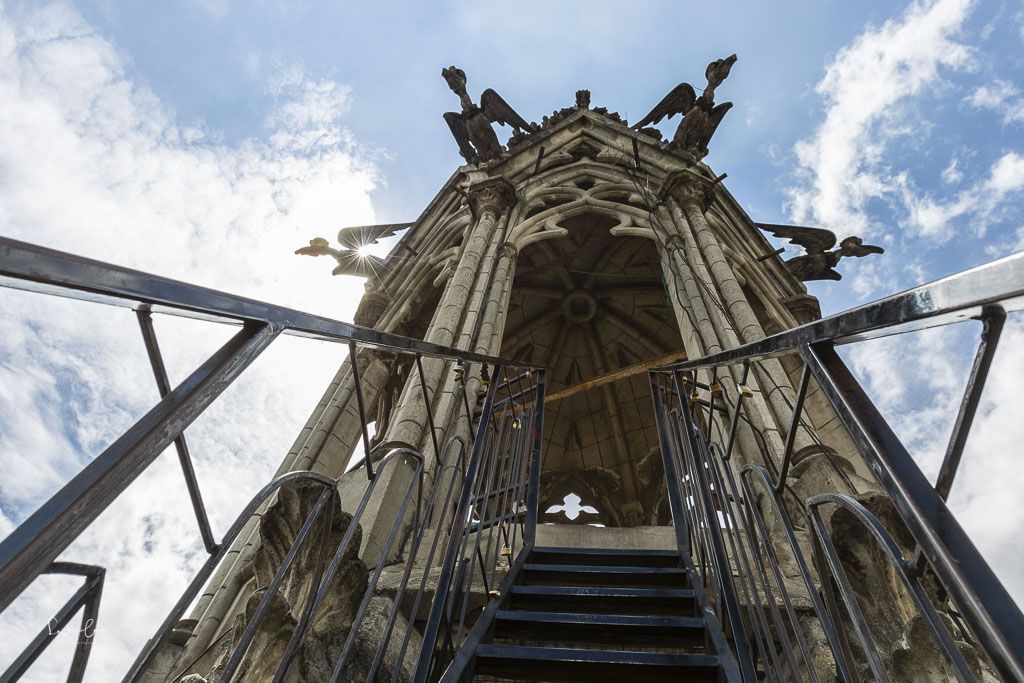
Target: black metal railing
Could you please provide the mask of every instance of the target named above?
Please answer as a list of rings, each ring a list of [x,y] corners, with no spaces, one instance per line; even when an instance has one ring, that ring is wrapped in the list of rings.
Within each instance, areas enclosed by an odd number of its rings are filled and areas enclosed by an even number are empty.
[[[250,674],[253,649],[276,598],[300,566],[307,591],[291,606],[296,625],[280,659],[270,663],[274,681],[289,677],[344,564],[360,553],[361,526],[371,522],[383,532],[371,566],[366,567],[366,582],[332,665],[334,681],[351,665],[367,666],[365,680],[381,679],[386,649],[401,642],[391,680],[397,680],[405,662],[426,672],[444,668],[480,611],[470,612],[472,601],[493,591],[510,562],[532,544],[535,533],[543,385],[541,369],[336,321],[0,237],[0,285],[134,309],[162,400],[0,543],[0,610],[5,609],[43,573],[86,573],[87,583],[54,618],[63,625],[84,605],[83,625],[96,624],[103,570],[56,560],[172,442],[178,455],[201,536],[209,556],[124,679],[142,679],[179,621],[260,511],[265,511],[287,490],[308,501],[300,525],[265,585],[257,585],[251,607],[217,667],[218,681],[240,680]],[[218,543],[209,521],[183,432],[281,333],[347,344],[365,458],[360,467],[368,480],[356,506],[343,521],[338,486],[361,472],[333,478],[309,471],[289,471],[268,484],[247,504]],[[387,443],[372,447],[359,356],[365,350],[383,350],[408,360],[409,391],[422,393],[431,450],[429,454]],[[170,386],[152,323],[152,314],[176,315],[239,325],[242,329],[175,388]],[[353,655],[383,572],[401,566],[401,576],[385,617],[385,633],[370,658]],[[434,424],[435,388],[426,386],[423,358],[445,363],[442,381],[452,400],[444,424]],[[3,682],[18,680],[54,637],[45,630],[3,675]],[[81,639],[68,680],[81,681],[93,638]],[[382,495],[394,496],[385,519],[367,517],[372,499]],[[420,611],[429,611],[424,639],[415,638]],[[187,674],[194,661],[177,661],[171,677]],[[432,592],[432,567],[440,571],[440,586]],[[339,539],[330,536],[341,525],[345,528]]]
[[[854,537],[880,559],[868,569],[886,574],[912,614],[901,614],[903,628],[912,619],[921,619],[943,661],[943,675],[960,680],[981,680],[981,666],[993,669],[1005,680],[1024,681],[1024,616],[945,504],[965,446],[1006,315],[1024,305],[1024,254],[1019,254],[734,349],[651,371],[650,376],[677,542],[703,581],[716,617],[727,631],[744,680],[831,680],[891,680],[893,648],[907,645],[880,642],[877,621],[864,611],[890,608],[894,598],[867,595],[851,580],[847,548]],[[838,345],[968,320],[982,321],[983,335],[936,484],[932,486],[838,355]],[[751,410],[755,393],[780,390],[766,364],[786,357],[796,394],[786,399],[792,413],[781,451],[771,449]],[[839,444],[821,443],[805,404],[811,390],[820,390],[844,430],[865,475],[874,479],[864,492],[852,481],[857,475]],[[798,470],[808,464],[796,461],[795,441],[800,433],[813,442],[808,448],[827,465],[825,478],[837,489],[802,498],[793,485]],[[870,490],[880,491],[893,507],[888,527],[878,520],[887,509],[869,510]],[[825,673],[812,642],[816,632],[832,657]],[[974,647],[982,663],[966,661],[964,642]],[[834,526],[839,523],[849,536],[836,540]],[[741,458],[736,444],[747,439]]]
[[[498,600],[514,577],[535,543],[543,425],[544,387],[543,372],[533,369],[514,376],[499,368],[491,385],[461,494],[450,524],[450,535],[436,589],[436,597],[424,628],[423,645],[415,678],[418,683],[438,679],[450,664],[463,669],[498,606]]]
[[[102,567],[65,562],[53,562],[43,573],[81,576],[85,578],[84,584],[77,590],[40,631],[28,646],[0,677],[3,683],[17,680],[24,675],[52,641],[64,630],[78,611],[82,609],[83,613],[75,647],[75,652],[69,672],[68,680],[81,680],[84,675],[97,627],[99,605],[106,571]]]
[[[140,326],[162,400],[0,544],[0,610],[43,573],[81,573],[87,581],[50,623],[65,625],[83,607],[83,633],[97,621],[103,569],[57,561],[63,551],[166,449],[174,443],[208,558],[125,677],[140,680],[187,610],[255,518],[286,494],[300,497],[302,513],[280,559],[258,584],[215,670],[220,682],[250,678],[255,663],[266,678],[283,681],[293,674],[308,639],[315,637],[338,577],[361,552],[361,530],[373,523],[379,546],[365,568],[365,584],[343,629],[331,633],[331,678],[436,680],[446,669],[462,671],[536,538],[544,391],[544,370],[343,323],[6,239],[0,238],[0,285],[132,308]],[[700,581],[694,585],[730,680],[829,680],[816,644],[826,643],[833,672],[845,680],[889,680],[890,653],[879,645],[833,530],[837,519],[862,532],[922,620],[952,677],[973,681],[978,669],[962,655],[964,640],[1005,680],[1024,680],[1024,617],[945,505],[978,405],[1006,313],[1024,304],[1024,255],[1018,255],[738,348],[650,372],[670,504],[681,556]],[[266,486],[245,507],[218,543],[207,516],[183,431],[281,333],[348,344],[364,459],[359,471],[334,478],[308,471],[287,472]],[[931,486],[834,350],[839,344],[973,319],[984,322],[983,336],[936,485]],[[360,358],[365,348],[386,350],[408,360],[407,391],[421,392],[429,432],[428,451],[371,442]],[[170,387],[151,320],[153,314],[179,315],[241,325],[234,336],[175,388]],[[899,530],[866,505],[839,450],[820,440],[805,405],[812,391],[820,391],[894,512]],[[774,450],[750,410],[756,392],[780,390],[765,363],[785,355],[799,359],[784,442]],[[289,606],[295,623],[288,642],[271,662],[254,655],[277,598],[300,569],[304,588]],[[791,482],[805,464],[795,458],[798,433],[811,439],[842,489],[800,498]],[[369,646],[361,638],[384,572],[398,573],[383,620],[383,636]],[[1,680],[18,680],[53,638],[51,627],[41,631]],[[438,416],[438,389],[425,382],[424,359],[442,363],[449,411]],[[366,481],[352,510],[341,510],[339,486],[365,475]],[[81,680],[93,639],[84,636],[77,647],[69,680]],[[171,674],[184,676],[195,661],[179,660]],[[382,495],[393,496],[389,507],[372,505]]]

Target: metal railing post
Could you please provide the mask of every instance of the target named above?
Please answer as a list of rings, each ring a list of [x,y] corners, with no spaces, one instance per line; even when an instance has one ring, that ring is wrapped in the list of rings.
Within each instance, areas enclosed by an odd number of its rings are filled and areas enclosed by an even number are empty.
[[[184,433],[183,431],[174,439],[174,443],[193,508],[206,550],[211,554],[215,553],[217,546],[205,508]],[[151,366],[161,399],[166,397],[171,391],[170,382],[159,346],[150,311],[146,309],[139,309],[136,313]]]
[[[699,500],[706,522],[710,548],[723,607],[731,632],[735,655],[743,680],[752,683],[757,680],[738,597],[732,575],[732,566],[724,546],[718,513],[710,498],[712,488],[706,473],[698,460],[700,451],[695,439],[695,429],[689,400],[680,383],[679,372],[674,372],[673,377],[674,387],[680,398],[680,412],[684,431],[683,448],[690,467],[689,476],[696,480]]]
[[[361,432],[364,448],[364,465],[368,480],[372,481],[375,477],[370,450],[370,440],[368,432],[367,418],[364,404],[361,379],[358,364],[357,347],[355,341],[349,341],[349,355],[355,393],[361,428]]]
[[[489,385],[484,407],[479,421],[477,434],[453,521],[440,573],[435,591],[435,600],[432,606],[423,631],[422,647],[414,678],[414,683],[426,683],[431,672],[439,629],[445,613],[447,595],[451,586],[463,534],[468,518],[473,485],[479,471],[486,441],[486,432],[490,425],[494,409],[494,401],[498,385],[501,380],[502,366],[498,365],[494,370],[494,376]]]
[[[800,418],[806,396],[810,374],[809,367],[805,363],[801,376],[799,387],[794,405],[791,423],[786,438],[785,446],[775,489],[777,493],[781,493],[784,489],[790,466],[797,431],[800,426]]]
[[[18,527],[0,545],[0,610],[4,609],[77,538],[79,534],[107,508],[197,416],[205,410],[280,333],[280,327],[264,324],[245,326],[211,357]]]
[[[1000,305],[986,307],[982,314],[983,329],[979,345],[949,443],[935,485],[936,492],[943,500],[947,499],[953,483],[981,397],[986,381],[1006,319],[1006,312]]]
[[[668,425],[664,422],[668,419],[662,395],[662,389],[657,378],[658,373],[652,370],[649,374],[652,398],[654,405],[654,414],[659,440],[663,466],[666,479],[666,493],[670,507],[678,549],[682,553],[690,554],[689,531],[686,522],[686,513],[681,494],[681,475],[677,469],[675,459],[672,454],[672,442],[668,430]]]
[[[539,495],[541,468],[542,464],[541,455],[543,440],[543,422],[545,391],[545,376],[544,371],[536,371],[536,385],[534,401],[534,419],[531,427],[533,439],[531,455],[529,465],[529,479],[527,491],[527,497],[526,524],[524,534],[524,543],[529,546],[533,545],[536,540],[536,530],[539,514]]]

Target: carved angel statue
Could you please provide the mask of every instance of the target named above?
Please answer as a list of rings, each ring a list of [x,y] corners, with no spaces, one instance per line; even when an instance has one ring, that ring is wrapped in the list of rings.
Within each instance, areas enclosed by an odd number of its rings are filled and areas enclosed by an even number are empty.
[[[685,82],[678,85],[667,95],[637,124],[632,127],[638,130],[650,125],[658,123],[662,118],[669,117],[682,113],[683,117],[670,146],[687,151],[698,161],[707,155],[709,142],[724,116],[732,106],[731,101],[715,106],[714,101],[714,91],[727,77],[738,56],[734,54],[726,58],[714,61],[706,69],[707,86],[698,98],[693,86]]]
[[[338,234],[338,241],[342,247],[341,249],[332,248],[328,240],[321,237],[313,238],[308,245],[295,250],[295,254],[310,256],[333,256],[338,264],[332,271],[332,275],[351,275],[359,277],[374,277],[385,273],[386,267],[383,259],[365,252],[366,247],[377,243],[380,238],[392,236],[398,230],[409,227],[409,224],[385,224],[383,225],[361,226],[342,228]]]
[[[837,242],[837,236],[828,229],[758,223],[757,227],[791,243],[805,248],[805,254],[785,261],[785,265],[796,278],[802,281],[821,280],[842,280],[842,275],[834,269],[842,257],[862,257],[872,254],[883,254],[885,249],[878,246],[864,244],[860,237],[852,236],[843,239],[838,249],[831,249]]]
[[[493,122],[512,126],[516,132],[533,132],[539,128],[535,124],[531,124],[526,121],[492,89],[485,90],[480,97],[480,107],[474,104],[467,93],[466,87],[467,79],[465,72],[454,66],[442,70],[442,75],[453,92],[459,96],[462,107],[461,113],[447,112],[443,116],[459,146],[460,155],[469,163],[475,163],[492,160],[501,155],[502,148],[492,127]]]

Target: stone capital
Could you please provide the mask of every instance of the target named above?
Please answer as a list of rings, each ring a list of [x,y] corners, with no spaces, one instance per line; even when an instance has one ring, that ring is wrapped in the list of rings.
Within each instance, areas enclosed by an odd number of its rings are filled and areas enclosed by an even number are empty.
[[[469,186],[466,193],[472,214],[475,219],[479,219],[485,212],[490,212],[496,217],[513,205],[518,198],[514,187],[509,181],[502,177],[496,177],[474,183]]]
[[[806,324],[821,318],[820,304],[817,298],[808,294],[800,294],[784,298],[779,302],[790,311],[794,316],[799,324]]]
[[[716,186],[713,181],[702,178],[686,171],[673,171],[668,174],[657,192],[658,200],[663,202],[670,197],[674,198],[682,204],[694,202],[705,211],[709,209],[715,199]]]
[[[373,288],[367,287],[365,292],[354,315],[353,322],[357,325],[372,328],[376,326],[387,309],[391,302],[391,297],[379,290]]]
[[[682,235],[676,234],[671,234],[667,236],[665,244],[668,248],[680,250],[685,250],[686,246],[686,242]]]
[[[509,242],[505,242],[501,247],[499,251],[499,258],[515,259],[518,253],[519,249],[514,243]]]
[[[367,372],[372,364],[376,362],[389,367],[396,362],[398,358],[398,354],[388,350],[369,347],[359,347],[355,359],[356,366],[361,374]]]

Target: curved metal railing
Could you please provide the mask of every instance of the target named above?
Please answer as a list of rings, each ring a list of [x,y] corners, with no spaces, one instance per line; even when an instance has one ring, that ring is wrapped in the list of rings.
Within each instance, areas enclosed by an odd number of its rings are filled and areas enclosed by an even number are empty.
[[[977,664],[969,664],[960,648],[973,645],[983,664],[1006,680],[1024,681],[1024,617],[946,505],[1007,313],[1024,308],[1024,254],[1018,254],[734,349],[657,369],[650,373],[668,486],[680,548],[691,553],[718,617],[729,632],[744,680],[820,680],[834,674],[845,680],[889,680],[891,662],[885,659],[838,551],[848,539],[833,540],[829,521],[837,508],[845,511],[869,538],[924,623],[951,679],[976,680],[983,676]],[[969,320],[982,321],[982,336],[936,484],[931,485],[835,351],[837,345]],[[857,498],[859,492],[849,462],[819,437],[804,404],[810,390],[820,390],[865,467],[859,474],[890,501],[900,529],[887,528]],[[831,469],[827,479],[837,488],[803,500],[793,487],[797,433],[802,433]],[[751,403],[778,391],[792,412],[790,423],[751,413]],[[795,394],[786,395],[768,364],[788,355]],[[818,631],[830,654],[832,671],[823,674],[808,641]],[[763,432],[776,426],[785,439],[780,449],[771,449]],[[739,462],[735,456],[739,439],[746,438],[745,458],[757,461]],[[911,546],[902,549],[893,534],[904,534]]]
[[[536,525],[536,498],[528,512],[527,482],[539,476],[539,440],[510,439],[500,426],[527,419],[535,435],[539,427],[539,406],[544,404],[540,369],[516,362],[517,372],[500,359],[381,332],[0,237],[0,285],[134,309],[162,400],[0,543],[0,611],[5,609],[42,573],[67,573],[75,567],[55,560],[171,444],[175,445],[208,558],[159,628],[146,645],[124,680],[138,680],[251,520],[287,486],[311,487],[319,494],[218,671],[218,681],[242,678],[245,659],[271,608],[276,595],[300,554],[314,546],[314,532],[340,510],[337,489],[345,475],[336,479],[309,471],[286,472],[265,487],[244,508],[218,543],[210,526],[183,431],[282,333],[347,344],[365,456],[362,466],[368,482],[339,544],[308,580],[315,588],[297,609],[297,623],[273,680],[284,680],[292,668],[342,562],[350,553],[377,483],[390,476],[400,463],[408,464],[409,483],[398,494],[393,518],[374,521],[385,525],[385,537],[332,671],[338,680],[351,659],[356,638],[385,568],[404,563],[398,589],[385,620],[385,637],[376,648],[367,679],[374,680],[380,674],[385,647],[395,640],[404,605],[412,604],[411,617],[405,623],[398,662],[421,653],[412,649],[414,622],[424,600],[428,600],[430,568],[443,558],[442,574],[459,564],[461,575],[429,599],[435,638],[427,640],[428,670],[435,655],[436,632],[444,621],[449,648],[466,634],[448,627],[452,622],[433,618],[436,613],[450,617],[456,604],[466,604],[478,574],[485,582],[497,580],[498,562],[508,555],[494,545],[493,530],[485,542],[481,539],[492,519],[470,521],[470,512],[496,514],[504,543],[518,552],[533,537],[523,526]],[[431,405],[432,389],[426,387],[422,358],[440,359],[454,372],[454,407],[445,424],[435,426],[433,410],[426,411],[432,456],[383,443],[376,451],[369,440],[369,417],[357,359],[363,349],[382,349],[408,358],[410,391],[421,390],[426,405]],[[181,383],[172,389],[166,373],[151,318],[155,312],[239,325],[242,329]],[[83,623],[95,622],[103,583],[103,568],[89,568],[87,583],[55,617],[62,625],[84,606]],[[17,680],[54,637],[43,632],[3,675],[3,682]],[[85,639],[76,652],[69,681],[82,681],[92,639]],[[472,567],[462,561],[468,543],[475,543],[476,563]],[[487,399],[478,406],[475,386],[490,384]],[[416,565],[423,570],[415,591],[407,590]],[[178,662],[179,675],[191,664]]]

